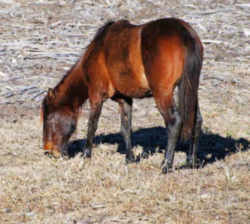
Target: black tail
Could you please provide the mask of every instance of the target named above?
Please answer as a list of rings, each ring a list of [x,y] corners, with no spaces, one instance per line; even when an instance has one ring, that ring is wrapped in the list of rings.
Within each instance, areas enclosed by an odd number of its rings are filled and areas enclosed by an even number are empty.
[[[201,42],[197,34],[188,24],[184,23],[184,36],[183,40],[185,45],[187,48],[187,53],[184,66],[184,70],[180,84],[179,89],[179,104],[180,112],[183,123],[182,127],[181,136],[180,136],[182,140],[187,140],[191,137],[192,133],[196,120],[196,116],[198,101],[198,95],[199,79],[202,65],[203,55],[203,47]]]

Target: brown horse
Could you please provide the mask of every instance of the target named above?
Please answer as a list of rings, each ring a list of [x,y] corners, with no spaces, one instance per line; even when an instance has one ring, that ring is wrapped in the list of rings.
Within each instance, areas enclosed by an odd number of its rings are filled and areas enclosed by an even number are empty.
[[[189,151],[187,155],[187,164],[193,168],[196,164],[198,141],[202,123],[202,119],[198,102],[198,93],[199,79],[203,57],[203,47],[197,34],[188,23],[176,18],[166,18],[139,25],[133,25],[125,20],[110,22],[101,27],[83,55],[53,90],[50,88],[42,104],[43,136],[44,149],[55,156],[67,155],[67,142],[76,128],[80,107],[88,98],[91,106],[86,143],[82,150],[84,157],[91,157],[92,145],[103,103],[106,99],[110,98],[119,103],[121,114],[121,131],[126,147],[126,162],[132,162],[136,160],[132,151],[131,136],[132,98],[141,98],[153,96],[167,128],[168,142],[161,170],[165,173],[172,169],[175,148],[179,139],[190,140]],[[176,89],[177,99],[173,96]]]

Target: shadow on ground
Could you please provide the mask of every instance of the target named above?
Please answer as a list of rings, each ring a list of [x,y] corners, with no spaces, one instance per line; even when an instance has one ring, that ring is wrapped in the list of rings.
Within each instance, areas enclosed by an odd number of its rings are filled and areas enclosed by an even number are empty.
[[[200,138],[200,145],[198,153],[198,159],[202,162],[203,166],[225,158],[227,156],[231,154],[236,153],[240,151],[244,151],[249,150],[250,145],[248,140],[243,138],[235,139],[231,137],[223,137],[217,134],[214,134],[210,132],[203,132]],[[164,150],[167,140],[165,128],[161,127],[156,127],[152,128],[144,128],[137,131],[133,132],[132,139],[133,146],[140,146],[143,148],[143,152],[139,160],[153,154],[157,151],[157,152],[161,152]],[[122,137],[119,133],[114,133],[116,134],[100,135],[95,137],[94,142],[96,145],[103,144],[118,144],[117,152],[124,154],[124,145]],[[69,143],[69,156],[73,157],[80,152],[83,147],[85,143],[85,139],[73,141]],[[187,152],[188,147],[188,143],[182,143],[178,145],[178,146],[176,151]]]

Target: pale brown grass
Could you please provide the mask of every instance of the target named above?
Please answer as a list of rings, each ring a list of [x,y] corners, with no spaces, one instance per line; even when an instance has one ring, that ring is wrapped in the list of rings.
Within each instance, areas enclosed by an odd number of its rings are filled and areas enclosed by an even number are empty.
[[[2,125],[0,131],[2,143],[0,157],[0,223],[7,223],[247,223],[249,219],[249,162],[250,155],[249,151],[243,152],[239,151],[221,161],[210,164],[199,170],[179,170],[167,175],[160,174],[160,166],[163,154],[157,153],[137,164],[125,165],[124,156],[116,151],[117,144],[102,144],[95,146],[92,160],[84,160],[78,155],[69,160],[61,159],[57,160],[51,159],[43,155],[41,147],[41,129],[38,116],[35,116],[31,119],[18,119],[15,123],[1,120]],[[110,126],[107,132],[104,127],[110,122],[106,119],[101,119],[99,133],[117,133],[118,125]],[[176,157],[176,165],[184,157],[180,151]],[[76,139],[87,131],[79,130]],[[86,122],[82,119],[80,127],[84,127]],[[137,154],[140,150],[140,145],[135,150]],[[155,124],[160,125],[160,121],[156,119]]]

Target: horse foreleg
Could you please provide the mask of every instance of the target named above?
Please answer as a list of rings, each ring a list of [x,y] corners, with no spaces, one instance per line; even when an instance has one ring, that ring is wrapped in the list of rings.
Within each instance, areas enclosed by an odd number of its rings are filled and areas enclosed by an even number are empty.
[[[92,149],[93,141],[95,134],[95,133],[97,129],[98,121],[100,116],[103,103],[102,100],[101,102],[95,103],[96,104],[91,103],[91,109],[89,118],[88,123],[88,127],[87,138],[86,143],[83,150],[83,156],[86,157],[90,158],[92,153]]]
[[[202,121],[202,116],[200,111],[199,104],[197,104],[196,118],[195,125],[194,129],[193,130],[191,140],[189,147],[189,149],[187,155],[187,166],[194,168],[198,166],[199,165],[197,162],[197,152],[199,143],[199,139],[201,131]]]
[[[125,99],[121,99],[117,100],[119,104],[121,113],[121,134],[122,134],[125,145],[126,153],[126,161],[127,163],[134,162],[135,160],[134,153],[133,155],[132,148],[131,136],[132,116],[132,102],[133,102],[131,98],[127,98]]]

